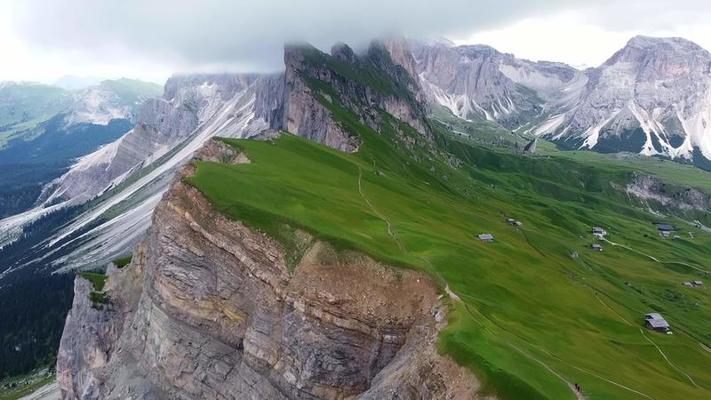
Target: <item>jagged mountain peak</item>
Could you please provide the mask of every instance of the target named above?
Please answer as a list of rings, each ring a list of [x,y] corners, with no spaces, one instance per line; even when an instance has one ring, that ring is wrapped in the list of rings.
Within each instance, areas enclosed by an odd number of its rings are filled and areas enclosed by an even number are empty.
[[[455,47],[462,54],[468,55],[489,56],[496,56],[504,54],[493,47],[488,45],[482,44],[474,44],[472,45],[464,45]]]
[[[711,54],[693,42],[680,38],[663,38],[638,36],[631,39],[609,59],[599,67],[585,71],[588,81],[584,90],[572,109],[560,112],[544,123],[538,131],[568,147],[589,149],[606,152],[627,151],[691,161],[700,153],[706,158],[711,157],[711,150],[709,125],[711,105]]]
[[[486,45],[470,45],[454,46],[428,42],[410,42],[416,64],[416,74],[430,101],[444,106],[461,118],[488,120],[514,130],[527,124],[532,132],[545,135],[569,148],[584,148],[607,152],[630,151],[691,161],[699,155],[711,159],[711,54],[696,43],[682,38],[635,36],[599,67],[580,70],[563,63],[521,59]]]
[[[543,82],[546,86],[558,86],[559,77],[551,80],[548,74],[534,74],[523,70],[522,66],[513,65],[509,62],[512,58],[489,46],[481,45],[469,45],[452,47],[415,42],[412,46],[417,72],[420,83],[432,102],[443,105],[456,115],[465,119],[484,119],[497,122],[508,128],[515,129],[540,113],[542,101],[537,94],[519,84],[519,80]]]
[[[403,67],[410,77],[408,78],[417,79],[417,71],[416,62],[413,55],[410,43],[403,37],[390,37],[371,42],[371,47],[380,46],[387,51],[392,62],[397,65]]]
[[[457,47],[457,44],[453,41],[445,37],[436,37],[432,38],[420,39],[414,40],[410,40],[410,42],[415,42],[419,43],[423,45],[434,46],[453,47]]]
[[[619,63],[632,63],[643,69],[655,69],[662,73],[682,75],[686,70],[699,69],[708,71],[708,64],[711,60],[711,54],[699,45],[686,39],[677,37],[663,37],[635,36],[628,41],[624,47],[619,50],[600,67],[602,68],[612,66]],[[661,68],[666,66],[673,66],[665,70]]]
[[[289,42],[284,45],[284,61],[286,69],[288,69],[292,61],[298,60],[302,58],[305,53],[315,52],[322,53],[318,48],[307,42],[303,41],[292,41],[294,42]],[[339,46],[337,44],[333,46]]]
[[[629,39],[625,47],[633,47],[645,49],[665,47],[671,49],[681,51],[705,51],[701,46],[690,40],[680,37],[658,37],[642,35],[638,35]]]
[[[332,46],[331,51],[331,55],[345,62],[351,63],[355,62],[357,57],[355,53],[351,47],[346,44],[342,42],[338,42]]]

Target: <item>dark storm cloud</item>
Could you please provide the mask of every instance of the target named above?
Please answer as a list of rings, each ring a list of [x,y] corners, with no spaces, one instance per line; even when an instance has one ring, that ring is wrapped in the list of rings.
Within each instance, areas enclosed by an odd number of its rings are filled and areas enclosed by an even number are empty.
[[[143,1],[135,0],[112,1],[82,0],[66,1],[26,0],[17,3],[14,19],[16,32],[28,43],[45,49],[81,51],[100,60],[108,60],[120,53],[190,69],[211,65],[224,66],[234,69],[266,70],[281,68],[281,50],[284,42],[299,40],[310,42],[321,48],[327,48],[336,41],[344,41],[358,46],[375,37],[390,34],[402,34],[413,37],[460,35],[501,25],[521,18],[534,16],[584,5],[588,1],[566,0],[445,0],[435,1],[401,0],[365,0],[345,1],[323,0],[247,1],[207,0],[200,1],[172,0]]]

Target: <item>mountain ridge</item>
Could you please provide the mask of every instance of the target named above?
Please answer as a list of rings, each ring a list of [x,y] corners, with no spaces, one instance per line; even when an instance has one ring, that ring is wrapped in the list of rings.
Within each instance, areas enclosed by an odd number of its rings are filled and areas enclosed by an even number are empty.
[[[568,149],[587,149],[603,152],[631,151],[646,155],[656,155],[701,166],[707,165],[711,152],[711,137],[704,122],[711,119],[708,109],[711,55],[697,44],[682,38],[662,38],[638,36],[629,40],[626,45],[599,66],[581,71],[563,63],[523,60],[484,45],[463,46],[414,44],[414,53],[419,55],[419,73],[425,87],[434,101],[448,108],[458,117],[484,119],[496,122],[507,128],[543,136]],[[427,57],[436,57],[439,68],[436,73]],[[532,92],[520,91],[519,84]]]

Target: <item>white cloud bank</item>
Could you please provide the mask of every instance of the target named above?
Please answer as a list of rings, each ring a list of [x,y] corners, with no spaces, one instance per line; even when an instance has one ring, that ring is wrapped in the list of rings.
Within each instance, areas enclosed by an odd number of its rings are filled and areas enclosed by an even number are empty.
[[[551,0],[365,0],[347,1],[325,0],[122,0],[57,0],[0,0],[0,48],[7,67],[0,70],[0,79],[47,79],[65,74],[114,76],[127,75],[157,80],[173,72],[229,70],[234,71],[266,71],[281,68],[281,49],[285,41],[306,40],[325,49],[338,40],[358,46],[377,36],[398,33],[413,37],[444,36],[462,43],[482,42],[526,58],[559,60],[577,65],[600,63],[634,34],[685,36],[711,48],[711,37],[707,22],[711,16],[711,2],[696,0],[631,0],[627,1]]]

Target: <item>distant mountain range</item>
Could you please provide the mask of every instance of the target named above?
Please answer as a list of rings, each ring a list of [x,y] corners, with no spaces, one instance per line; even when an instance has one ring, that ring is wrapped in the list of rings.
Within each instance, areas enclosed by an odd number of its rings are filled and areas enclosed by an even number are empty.
[[[95,150],[102,145],[113,141],[133,127],[139,106],[145,99],[159,95],[163,89],[158,85],[126,79],[103,81],[98,85],[72,91],[53,86],[31,83],[17,83],[7,82],[0,84],[0,164],[8,173],[0,176],[0,218],[24,211],[37,201],[44,185],[64,172],[77,158]]]
[[[85,76],[65,75],[56,80],[52,85],[68,90],[77,90],[84,89],[88,87],[100,85],[99,84],[106,79],[104,79],[94,76]]]
[[[545,137],[568,149],[587,149],[608,153],[623,151],[664,157],[684,162],[689,162],[708,169],[711,163],[711,53],[683,38],[657,38],[638,36],[633,38],[601,66],[581,71],[564,64],[552,62],[532,62],[501,53],[488,46],[453,46],[445,43],[417,44],[412,45],[417,63],[417,72],[423,87],[433,101],[447,107],[457,116],[468,119],[485,119],[521,133],[526,132]]]

